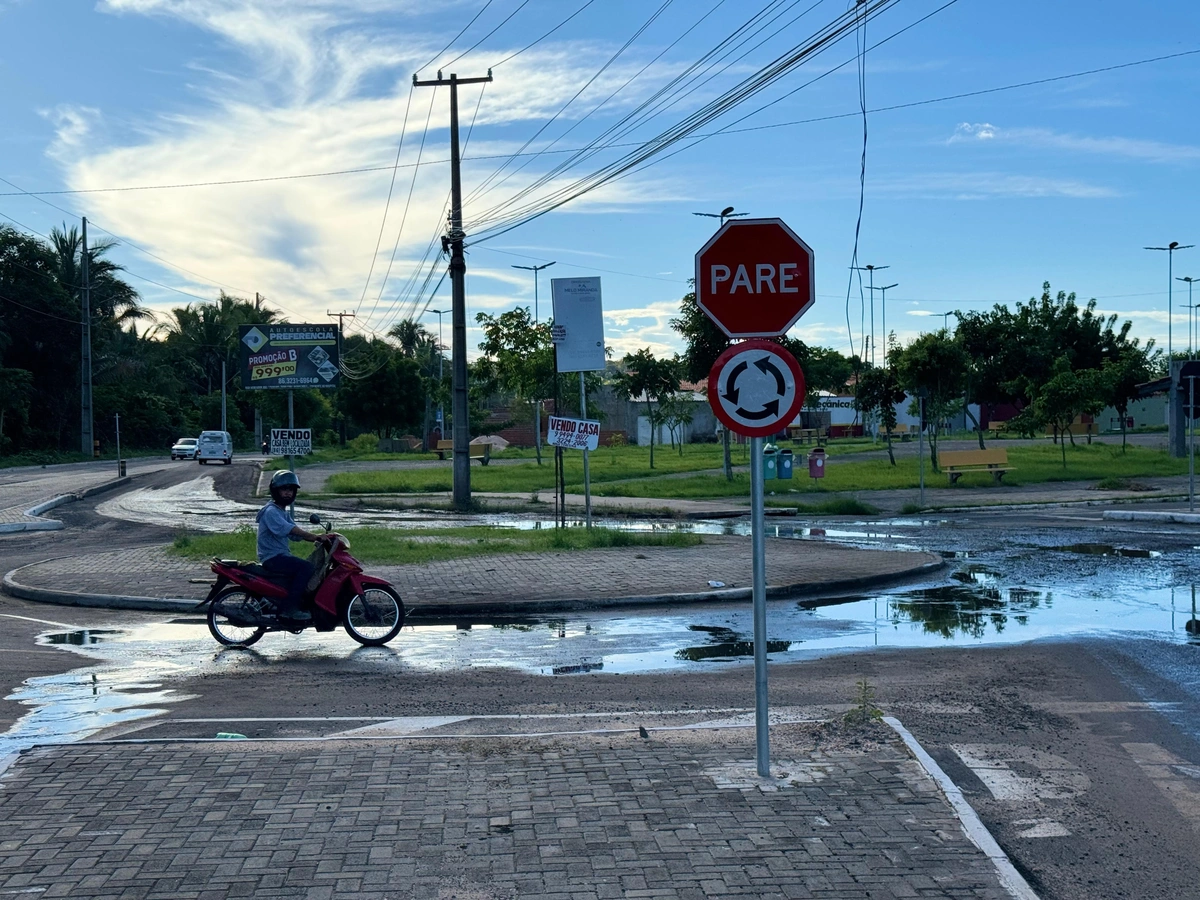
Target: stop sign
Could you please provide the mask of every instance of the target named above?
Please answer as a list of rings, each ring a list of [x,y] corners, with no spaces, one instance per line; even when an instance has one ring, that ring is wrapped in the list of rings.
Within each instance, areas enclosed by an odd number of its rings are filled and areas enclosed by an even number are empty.
[[[815,299],[814,255],[812,249],[779,218],[735,220],[727,221],[696,255],[696,294],[698,305],[731,338],[770,337],[784,334],[811,306]]]

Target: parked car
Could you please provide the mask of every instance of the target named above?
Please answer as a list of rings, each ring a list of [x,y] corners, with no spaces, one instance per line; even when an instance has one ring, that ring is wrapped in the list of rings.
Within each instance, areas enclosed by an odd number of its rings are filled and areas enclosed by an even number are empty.
[[[204,465],[209,461],[219,461],[226,465],[231,464],[233,457],[233,443],[230,433],[222,431],[203,431],[200,437],[196,457],[198,464]]]
[[[199,439],[195,438],[179,438],[171,448],[171,459],[195,459],[197,454],[198,449]]]

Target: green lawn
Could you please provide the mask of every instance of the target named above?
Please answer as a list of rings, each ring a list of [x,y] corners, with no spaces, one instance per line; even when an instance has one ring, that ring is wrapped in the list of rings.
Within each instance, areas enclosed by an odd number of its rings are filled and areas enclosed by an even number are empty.
[[[602,528],[582,528],[517,530],[485,526],[421,529],[393,529],[371,528],[347,529],[342,532],[350,541],[352,554],[362,562],[374,564],[417,564],[468,557],[510,553],[658,546],[687,547],[703,543],[699,535],[678,532],[650,533],[628,532]],[[247,526],[226,534],[180,535],[169,548],[170,553],[192,559],[205,560],[215,557],[230,559],[251,560],[255,558],[255,532]],[[312,548],[298,543],[296,550],[300,554]]]
[[[720,472],[724,463],[720,444],[687,444],[681,454],[677,448],[657,447],[654,456],[655,468],[650,469],[649,448],[634,446],[598,449],[590,454],[590,476],[593,486],[632,479],[658,478],[664,475],[706,471]],[[451,467],[440,468],[343,473],[331,475],[326,484],[326,492],[342,494],[387,493],[403,494],[451,491]],[[540,467],[532,458],[532,451],[522,450],[521,457],[532,461],[512,465],[497,466],[472,464],[471,485],[473,490],[488,492],[515,492],[552,491],[554,486],[553,451],[545,453]],[[565,451],[564,460],[568,490],[583,490],[583,455],[578,451]],[[833,444],[827,449],[831,458],[878,448],[868,440]],[[732,461],[735,466],[749,465],[748,445],[733,447]],[[632,493],[626,496],[655,496]],[[503,458],[511,452],[506,450],[499,458]],[[614,495],[621,495],[614,484]]]
[[[1187,459],[1173,459],[1164,451],[1130,446],[1124,454],[1119,446],[1102,444],[1067,446],[1067,467],[1063,468],[1060,448],[1051,444],[1038,443],[1008,449],[1009,464],[1015,468],[1004,477],[1004,485],[1019,485],[1063,481],[1083,481],[1110,478],[1147,477],[1188,474]],[[807,471],[798,469],[791,481],[767,482],[767,488],[778,495],[791,491],[802,493],[834,492],[914,488],[919,486],[919,461],[914,457],[901,457],[894,468],[886,460],[848,461],[826,466],[826,477],[819,482],[807,476]],[[647,478],[634,482],[594,486],[593,493],[605,496],[649,497],[675,499],[701,499],[748,496],[749,474],[739,474],[729,483],[720,475],[700,475],[682,480]],[[987,473],[970,473],[962,476],[954,487],[990,487],[995,483]],[[933,471],[927,460],[925,473],[926,487],[949,488],[947,475]]]

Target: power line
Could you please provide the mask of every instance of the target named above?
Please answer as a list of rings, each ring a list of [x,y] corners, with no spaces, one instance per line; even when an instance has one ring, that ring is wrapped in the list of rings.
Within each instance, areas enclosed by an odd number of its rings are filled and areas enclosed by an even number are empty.
[[[529,0],[522,0],[522,2],[497,25],[474,44],[462,53],[444,65],[442,68],[448,68],[476,49],[485,41],[493,35],[509,21],[522,9],[528,4]]]
[[[493,0],[486,0],[483,6],[463,27],[453,39],[449,42],[424,65],[416,69],[418,73],[431,65],[459,39],[491,4]]]
[[[369,286],[385,227],[395,183],[396,176],[407,130],[407,122],[414,90],[411,86],[407,102],[395,161],[384,211],[379,232],[368,272],[356,311],[360,308]],[[428,119],[426,126],[428,129]]]
[[[411,163],[273,176],[264,176],[235,179],[77,189],[0,192],[0,197],[20,196],[41,197],[49,196],[165,190],[228,186],[384,172],[417,167]],[[895,111],[1063,81],[1200,54],[1200,48],[1140,60],[989,88],[867,109],[869,114]],[[701,139],[817,123],[860,116],[862,111],[856,111],[740,128],[723,128],[718,131],[694,136]],[[528,153],[494,154],[463,158],[463,162],[489,161],[517,156],[576,153],[589,147],[534,150]],[[640,146],[640,141],[605,144],[606,149]],[[449,163],[448,158],[425,161],[421,165],[428,166]],[[840,68],[853,61],[851,57]]]
[[[595,2],[595,0],[587,0],[582,5],[552,28],[530,43],[491,66],[494,69],[527,51],[558,30],[581,13]]]

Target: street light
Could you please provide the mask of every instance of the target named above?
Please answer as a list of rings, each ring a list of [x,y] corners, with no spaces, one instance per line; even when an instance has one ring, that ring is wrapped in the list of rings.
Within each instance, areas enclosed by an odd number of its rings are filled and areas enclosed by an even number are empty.
[[[1181,245],[1176,240],[1163,247],[1143,247],[1147,250],[1162,251],[1168,252],[1169,269],[1168,286],[1168,373],[1170,375],[1170,365],[1172,357],[1172,346],[1173,292],[1173,252],[1191,248],[1195,245]],[[1171,390],[1173,398],[1174,390],[1173,386]]]
[[[739,217],[748,215],[748,213],[740,212],[734,212],[734,206],[728,206],[719,213],[695,212],[692,214],[697,216],[719,218],[722,226],[726,219]]]
[[[1189,349],[1188,354],[1190,359],[1194,359],[1193,348],[1193,317],[1195,313],[1190,311],[1196,308],[1192,301],[1192,285],[1197,279],[1190,276],[1186,276],[1174,279],[1188,284],[1189,291],[1188,293],[1189,323]]]
[[[537,324],[539,319],[538,300],[538,272],[553,265],[557,261],[552,261],[544,264],[531,266],[512,265],[513,268],[531,271],[534,273],[535,291],[535,308],[534,323]],[[535,404],[535,443],[540,455],[541,443],[541,433],[540,418],[541,400],[539,399]],[[556,415],[560,414],[556,409]]]
[[[441,398],[441,387],[443,383],[443,371],[444,363],[442,329],[442,315],[451,313],[451,310],[428,309],[427,311],[437,314],[439,319],[439,338],[438,342],[439,358],[439,403],[437,416],[439,435],[443,438],[445,437],[444,432],[443,406]]]
[[[877,266],[869,264],[862,267],[852,266],[851,269],[858,271],[868,271],[869,275],[869,288],[871,300],[871,309],[870,320],[871,328],[870,351],[870,365],[875,366],[875,345],[873,277],[874,271],[882,270],[890,267],[888,266]]]
[[[886,363],[888,333],[886,327],[886,291],[899,285],[897,282],[889,285],[878,287],[872,287],[871,290],[881,290],[882,329],[884,333],[885,345],[885,354],[884,358]]]

